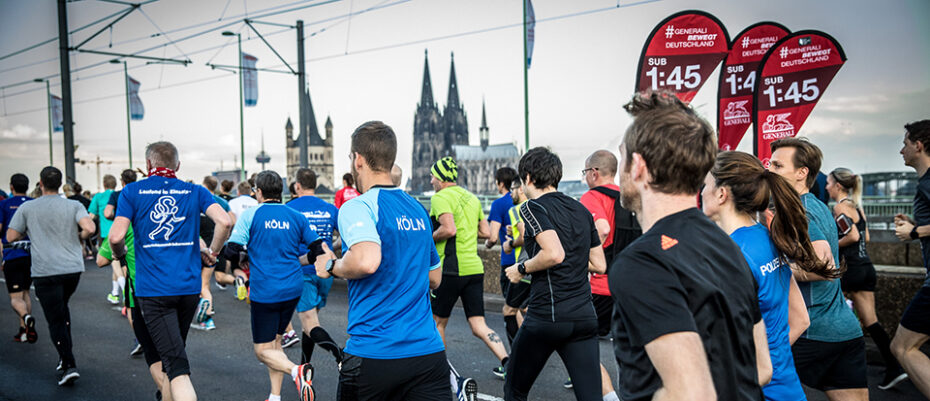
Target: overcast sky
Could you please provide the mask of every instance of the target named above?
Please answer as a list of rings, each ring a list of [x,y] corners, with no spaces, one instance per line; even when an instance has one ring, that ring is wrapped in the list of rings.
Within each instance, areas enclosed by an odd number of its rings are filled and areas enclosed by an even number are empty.
[[[454,51],[459,90],[468,118],[471,143],[477,145],[482,97],[486,102],[491,144],[513,142],[523,148],[523,80],[520,0],[367,0],[331,1],[162,0],[142,7],[83,47],[129,54],[154,47],[145,56],[192,59],[192,65],[146,65],[144,61],[129,59],[129,74],[140,82],[145,120],[132,122],[134,164],[143,165],[144,145],[157,140],[172,140],[181,150],[181,177],[198,179],[223,166],[230,169],[239,152],[238,84],[236,74],[208,68],[204,63],[236,64],[236,45],[219,33],[226,28],[243,33],[243,50],[258,57],[258,67],[285,70],[275,55],[237,19],[314,3],[319,5],[260,19],[290,25],[298,19],[305,20],[307,39],[307,79],[320,131],[328,115],[334,123],[336,176],[348,171],[349,134],[366,120],[381,119],[396,129],[399,144],[398,163],[409,173],[414,112],[420,96],[424,50],[428,50],[435,98],[442,108],[446,102],[451,55]],[[563,159],[565,179],[579,179],[584,158],[599,147],[615,151],[630,117],[620,108],[632,95],[639,55],[650,31],[664,17],[687,8],[701,9],[717,16],[732,35],[761,20],[778,21],[792,30],[820,29],[837,38],[848,58],[800,132],[825,150],[824,170],[842,166],[861,172],[905,170],[899,152],[905,122],[928,118],[930,91],[930,2],[919,0],[886,2],[865,0],[755,2],[739,1],[581,1],[535,0],[536,41],[529,81],[531,146],[550,145]],[[112,57],[75,53],[71,62],[73,84],[76,155],[79,159],[112,161],[101,166],[102,173],[116,173],[127,166],[125,101],[121,66],[104,63]],[[17,171],[36,179],[40,169],[48,163],[48,127],[43,84],[32,83],[0,90],[0,181]],[[245,109],[246,169],[258,171],[255,155],[260,151],[262,132],[272,169],[284,174],[284,125],[288,116],[297,119],[296,76],[260,71],[258,106]],[[0,0],[0,56],[57,36],[56,1]],[[0,87],[51,75],[52,94],[60,94],[57,41],[0,61]],[[69,25],[72,30],[125,8],[117,4],[87,0],[68,3]],[[274,48],[296,69],[296,32],[275,26],[257,25]],[[714,124],[718,68],[691,103]],[[78,181],[93,192],[97,187],[95,166],[77,166]],[[62,138],[60,133],[53,135],[55,166],[63,167]],[[217,30],[170,46],[160,32],[175,40],[212,28]],[[70,36],[73,46],[97,30],[90,28]],[[751,138],[745,136],[738,149],[751,152]],[[171,32],[198,23],[198,28]]]

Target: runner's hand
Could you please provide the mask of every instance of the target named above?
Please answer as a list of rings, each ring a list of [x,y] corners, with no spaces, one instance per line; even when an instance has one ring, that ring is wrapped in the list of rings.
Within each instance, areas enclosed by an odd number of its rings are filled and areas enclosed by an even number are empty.
[[[902,222],[908,222],[914,225],[914,221],[908,216],[904,214],[897,214],[894,218],[894,222],[896,225]]]
[[[910,222],[904,221],[896,221],[895,234],[899,240],[907,242],[911,240],[910,235],[911,232],[914,228],[914,224]]]
[[[523,275],[519,273],[517,264],[514,264],[506,269],[505,272],[508,278],[511,282],[515,284],[519,282],[523,279]]]
[[[505,237],[503,243],[502,241],[502,246],[504,253],[509,254],[513,252],[513,248],[510,246],[510,242],[512,239],[509,234]],[[510,227],[509,225],[508,228]]]
[[[208,247],[200,248],[200,254],[203,266],[215,266],[217,258],[212,255],[212,251]]]
[[[329,248],[325,242],[322,245],[323,254],[317,256],[314,262],[315,269],[318,277],[324,279],[332,277],[326,270],[326,265],[329,260],[336,259],[335,255]]]

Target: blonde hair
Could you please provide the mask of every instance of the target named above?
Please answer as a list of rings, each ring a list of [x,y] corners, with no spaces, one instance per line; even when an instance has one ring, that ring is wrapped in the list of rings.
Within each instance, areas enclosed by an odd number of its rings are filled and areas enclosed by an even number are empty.
[[[857,207],[861,205],[862,199],[862,181],[861,177],[855,174],[850,170],[846,168],[835,168],[830,174],[838,184],[842,186],[848,193],[850,199],[854,202]]]

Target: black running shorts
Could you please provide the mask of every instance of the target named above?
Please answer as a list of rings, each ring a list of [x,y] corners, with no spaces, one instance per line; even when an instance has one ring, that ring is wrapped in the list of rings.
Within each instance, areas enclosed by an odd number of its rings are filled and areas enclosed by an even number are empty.
[[[864,291],[875,292],[877,278],[875,269],[873,263],[865,263],[856,265],[848,265],[845,273],[841,278],[841,286],[843,292],[855,292]]]
[[[828,342],[816,341],[803,338],[798,339],[792,347],[792,351],[798,376],[803,384],[824,391],[843,389],[868,388],[865,351],[865,343],[862,337],[850,340],[841,342]]]
[[[133,301],[137,307],[130,308],[130,312],[132,317],[133,323],[132,327],[136,338],[142,348],[146,364],[149,366],[161,361],[160,355],[159,355],[151,336],[145,324],[144,319],[138,306],[138,299]]]
[[[437,353],[414,357],[397,359],[369,359],[346,353],[341,366],[336,400],[344,401],[367,400],[395,400],[418,401],[448,400],[452,399],[449,367],[444,350]]]
[[[150,297],[137,297],[138,304],[144,322],[163,364],[163,369],[167,374],[170,381],[181,375],[191,375],[190,367],[185,348],[186,344],[186,338],[200,298],[198,293],[189,295]]]
[[[906,329],[926,335],[930,335],[930,287],[923,286],[915,295],[905,310],[900,321],[900,325]]]
[[[250,302],[251,314],[251,324],[253,343],[260,344],[275,341],[277,335],[281,335],[286,332],[286,328],[290,322],[300,298],[299,297],[287,301],[272,303],[263,303],[252,301]]]
[[[598,323],[598,328],[597,332],[598,336],[605,336],[610,334],[611,326],[611,319],[613,315],[614,307],[614,302],[612,297],[598,294],[592,294],[592,301],[596,312]]]
[[[441,318],[449,318],[457,300],[461,298],[466,317],[480,316],[484,316],[483,283],[484,274],[476,274],[478,275],[461,276],[443,275],[441,283],[437,289],[433,290],[432,307],[433,314]]]
[[[22,257],[9,260],[3,262],[3,272],[9,294],[24,291],[28,291],[32,283],[31,272],[31,257]]]

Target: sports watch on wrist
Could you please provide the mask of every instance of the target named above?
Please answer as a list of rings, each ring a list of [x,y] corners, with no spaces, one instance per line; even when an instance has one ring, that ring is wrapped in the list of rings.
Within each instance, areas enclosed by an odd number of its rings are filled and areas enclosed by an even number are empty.
[[[326,263],[325,267],[325,271],[333,277],[336,277],[333,272],[336,259],[329,259]]]
[[[518,264],[517,269],[519,273],[523,275],[527,275],[528,274],[526,270],[525,264],[521,262],[521,263]]]
[[[910,233],[910,238],[914,240],[918,239],[919,238],[919,234],[917,230],[918,227],[915,225]]]

